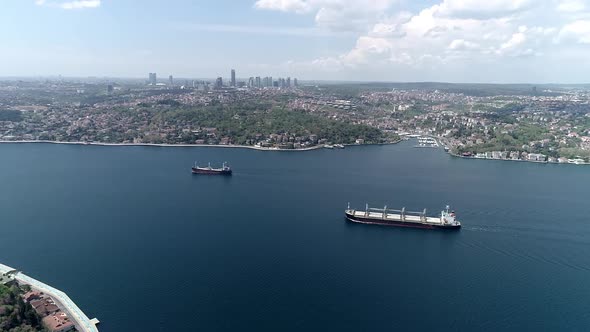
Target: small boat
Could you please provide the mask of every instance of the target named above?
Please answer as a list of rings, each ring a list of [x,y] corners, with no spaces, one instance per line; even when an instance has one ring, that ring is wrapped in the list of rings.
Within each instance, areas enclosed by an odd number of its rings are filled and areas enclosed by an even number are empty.
[[[210,162],[207,167],[199,167],[195,161],[195,163],[194,167],[192,167],[192,173],[195,174],[216,175],[232,175],[232,170],[229,166],[228,167],[226,162],[223,163],[221,168],[212,168],[210,164]]]
[[[324,145],[324,148],[330,149],[334,149],[334,146],[332,145],[326,145],[328,144]]]
[[[337,144],[335,145],[334,146],[334,147],[339,149],[343,149],[346,147],[342,144]]]

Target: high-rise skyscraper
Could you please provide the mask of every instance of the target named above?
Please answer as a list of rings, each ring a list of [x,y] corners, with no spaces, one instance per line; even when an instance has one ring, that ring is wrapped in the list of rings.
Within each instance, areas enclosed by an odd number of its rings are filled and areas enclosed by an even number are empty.
[[[158,84],[157,83],[157,80],[156,73],[149,73],[149,84],[154,85]]]
[[[287,77],[286,82],[286,87],[289,88],[291,87],[291,78],[289,77]]]
[[[260,77],[256,77],[256,86],[257,88],[261,88],[262,87],[261,83],[261,79]]]
[[[298,87],[298,82],[297,78],[294,78],[293,82],[294,80],[294,87]]]
[[[248,86],[249,88],[253,88],[255,83],[254,82],[254,77],[250,77],[248,81]]]
[[[218,89],[220,89],[224,86],[223,85],[222,77],[218,77],[216,81],[216,85],[214,86]]]
[[[171,75],[169,75],[169,85],[171,86],[175,85],[174,84],[173,76]]]
[[[235,70],[233,69],[231,69],[231,80],[230,84],[232,87],[236,87],[236,79]]]

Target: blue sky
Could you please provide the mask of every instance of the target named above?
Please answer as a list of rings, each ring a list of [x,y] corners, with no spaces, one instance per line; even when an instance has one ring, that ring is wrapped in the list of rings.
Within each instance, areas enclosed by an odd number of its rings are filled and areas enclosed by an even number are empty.
[[[1,40],[4,51],[0,55],[0,76],[37,76],[41,75],[147,77],[147,73],[155,71],[161,78],[171,74],[177,77],[228,77],[230,68],[235,68],[238,77],[261,76],[290,76],[302,79],[386,81],[409,81],[578,83],[590,81],[590,0],[451,0],[429,1],[387,0],[224,0],[217,1],[157,0],[3,0],[0,16]]]

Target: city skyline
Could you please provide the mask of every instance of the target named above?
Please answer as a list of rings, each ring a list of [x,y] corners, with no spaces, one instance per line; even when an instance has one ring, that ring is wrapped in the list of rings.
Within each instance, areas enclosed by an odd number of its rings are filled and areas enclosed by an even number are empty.
[[[236,76],[236,70],[231,68],[229,79],[227,84],[224,84],[224,76],[219,76],[216,78],[182,78],[179,80],[185,80],[186,85],[194,87],[197,84],[213,84],[215,88],[229,87],[234,88],[246,87],[251,88],[263,88],[270,87],[285,88],[298,87],[298,79],[294,76],[292,81],[290,75],[285,78],[279,77],[275,80],[270,76],[260,77],[262,76],[253,76],[240,78]],[[164,85],[175,86],[173,74],[168,76],[168,83],[162,83],[166,80],[160,80],[158,84],[157,73],[153,72],[150,72],[146,81],[147,84],[152,85]]]
[[[411,2],[388,0],[254,0],[235,2],[196,3],[185,0],[174,0],[165,7],[159,1],[143,1],[141,7],[130,1],[7,0],[0,18],[0,27],[14,32],[5,36],[3,45],[11,51],[0,55],[0,76],[128,77],[141,78],[149,71],[171,74],[175,77],[214,77],[227,72],[228,63],[241,74],[236,77],[246,78],[262,72],[284,77],[304,77],[308,80],[411,82],[419,81],[493,83],[587,83],[590,64],[585,59],[590,47],[590,6],[586,0],[507,1],[447,0]],[[26,25],[19,21],[21,17],[31,18]]]

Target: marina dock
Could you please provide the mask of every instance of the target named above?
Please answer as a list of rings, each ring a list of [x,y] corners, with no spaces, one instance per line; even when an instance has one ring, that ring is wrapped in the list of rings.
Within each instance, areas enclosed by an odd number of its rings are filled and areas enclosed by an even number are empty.
[[[439,143],[438,142],[435,138],[426,136],[419,136],[418,138],[417,136],[418,143],[419,144],[414,147],[420,147],[437,148],[439,147]]]
[[[29,285],[34,290],[44,293],[51,297],[59,308],[63,310],[74,323],[77,330],[83,332],[99,332],[95,324],[98,324],[98,319],[89,319],[75,303],[63,292],[28,276],[21,272],[15,269],[0,263],[0,274],[10,273],[18,283]]]

